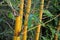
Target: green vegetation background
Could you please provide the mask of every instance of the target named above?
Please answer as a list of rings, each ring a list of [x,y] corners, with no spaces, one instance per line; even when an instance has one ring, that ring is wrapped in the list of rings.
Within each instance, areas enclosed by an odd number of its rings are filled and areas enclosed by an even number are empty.
[[[0,40],[12,40],[13,36],[14,27],[15,21],[15,17],[17,16],[14,16],[18,13],[19,7],[19,2],[21,1],[17,0],[0,0]],[[59,16],[60,10],[60,0],[45,0],[44,3],[45,1],[44,6],[43,14],[44,12],[43,17],[43,21],[39,23],[43,24],[42,25],[41,32],[41,34],[40,37],[41,35],[40,39],[43,40],[54,40],[54,35],[56,32],[56,28],[58,24],[58,22],[60,19],[58,16]],[[28,30],[32,28],[37,26],[37,25],[39,21],[39,17],[38,19],[39,14],[38,11],[39,13],[40,0],[32,0],[31,12],[30,13],[28,25]],[[35,34],[35,29],[37,28],[34,29],[29,31],[28,34],[28,40],[34,40]],[[58,31],[59,40],[60,40],[60,35]],[[16,14],[14,14],[13,9],[14,9]],[[23,18],[23,23],[24,21],[24,16]],[[27,0],[24,1],[26,2]],[[24,7],[25,5],[26,5],[25,3]],[[24,8],[24,9],[25,9],[26,8]],[[25,10],[24,11],[25,13]],[[45,26],[45,24],[46,24],[46,25]],[[20,36],[21,36],[21,35],[20,34]]]

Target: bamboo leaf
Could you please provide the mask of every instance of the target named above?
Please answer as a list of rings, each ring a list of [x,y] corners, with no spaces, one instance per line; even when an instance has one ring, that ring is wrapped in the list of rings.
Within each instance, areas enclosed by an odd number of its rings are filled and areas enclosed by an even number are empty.
[[[44,14],[47,16],[52,18],[53,16],[53,15],[50,11],[46,10],[43,10]]]
[[[16,19],[15,18],[12,12],[9,12],[8,14],[8,18],[12,19]]]

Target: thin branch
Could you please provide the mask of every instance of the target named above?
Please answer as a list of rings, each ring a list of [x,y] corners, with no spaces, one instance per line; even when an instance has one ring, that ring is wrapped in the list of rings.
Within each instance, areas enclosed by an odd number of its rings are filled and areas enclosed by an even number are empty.
[[[8,26],[8,27],[14,31],[11,25],[6,21],[5,22]]]
[[[59,16],[60,16],[60,14],[55,17],[51,19],[44,23],[45,24],[50,22]]]
[[[60,16],[60,14],[58,15],[52,19],[48,20],[48,21],[42,24],[46,25],[45,24],[50,22],[56,18]],[[36,26],[34,27],[33,27],[29,29],[28,28],[28,32],[38,27]],[[26,31],[23,33],[23,32],[20,34],[24,34]]]

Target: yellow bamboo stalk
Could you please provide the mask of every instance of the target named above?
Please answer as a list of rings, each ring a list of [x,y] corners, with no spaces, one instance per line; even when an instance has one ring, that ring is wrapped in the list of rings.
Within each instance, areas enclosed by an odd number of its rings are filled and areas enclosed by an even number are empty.
[[[43,10],[44,4],[44,0],[41,0],[40,3],[40,9],[39,16],[41,22],[42,20]],[[38,24],[36,29],[36,33],[35,40],[39,40],[39,35],[41,27],[41,26],[42,25]]]
[[[22,40],[27,40],[27,32],[28,22],[28,18],[30,13],[31,5],[31,0],[27,0],[26,11],[26,13],[24,23],[23,33]]]
[[[24,0],[20,0],[20,7],[19,5],[20,8],[19,13],[20,15],[16,17],[15,26],[14,35],[13,40],[20,40],[20,36],[19,35],[21,30],[22,24],[23,12],[23,10]]]
[[[57,32],[59,32],[60,28],[60,19],[59,21],[57,29]],[[54,40],[58,40],[58,35],[59,34],[55,33]]]

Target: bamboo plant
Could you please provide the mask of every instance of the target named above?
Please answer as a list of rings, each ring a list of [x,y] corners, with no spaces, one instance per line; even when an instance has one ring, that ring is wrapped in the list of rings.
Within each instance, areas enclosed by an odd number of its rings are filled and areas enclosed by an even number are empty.
[[[40,21],[42,21],[43,10],[44,4],[44,0],[41,0],[40,2],[40,6],[39,17]],[[39,22],[36,29],[35,40],[39,40],[39,36],[41,27],[41,23],[40,25]]]
[[[23,14],[23,10],[24,0],[20,0],[20,4],[19,8],[20,8],[19,12],[19,16],[16,17],[15,26],[14,35],[13,40],[21,40],[19,35],[21,31],[22,23]]]
[[[28,19],[30,12],[31,4],[31,0],[27,0],[27,1],[26,5],[27,3],[26,8],[26,13],[24,23],[23,33],[22,40],[27,40],[27,31],[28,23]]]
[[[57,29],[57,33],[56,33],[55,32],[54,40],[58,40],[58,34],[57,34],[59,32],[60,28],[60,21],[59,19],[58,27],[55,29]]]

